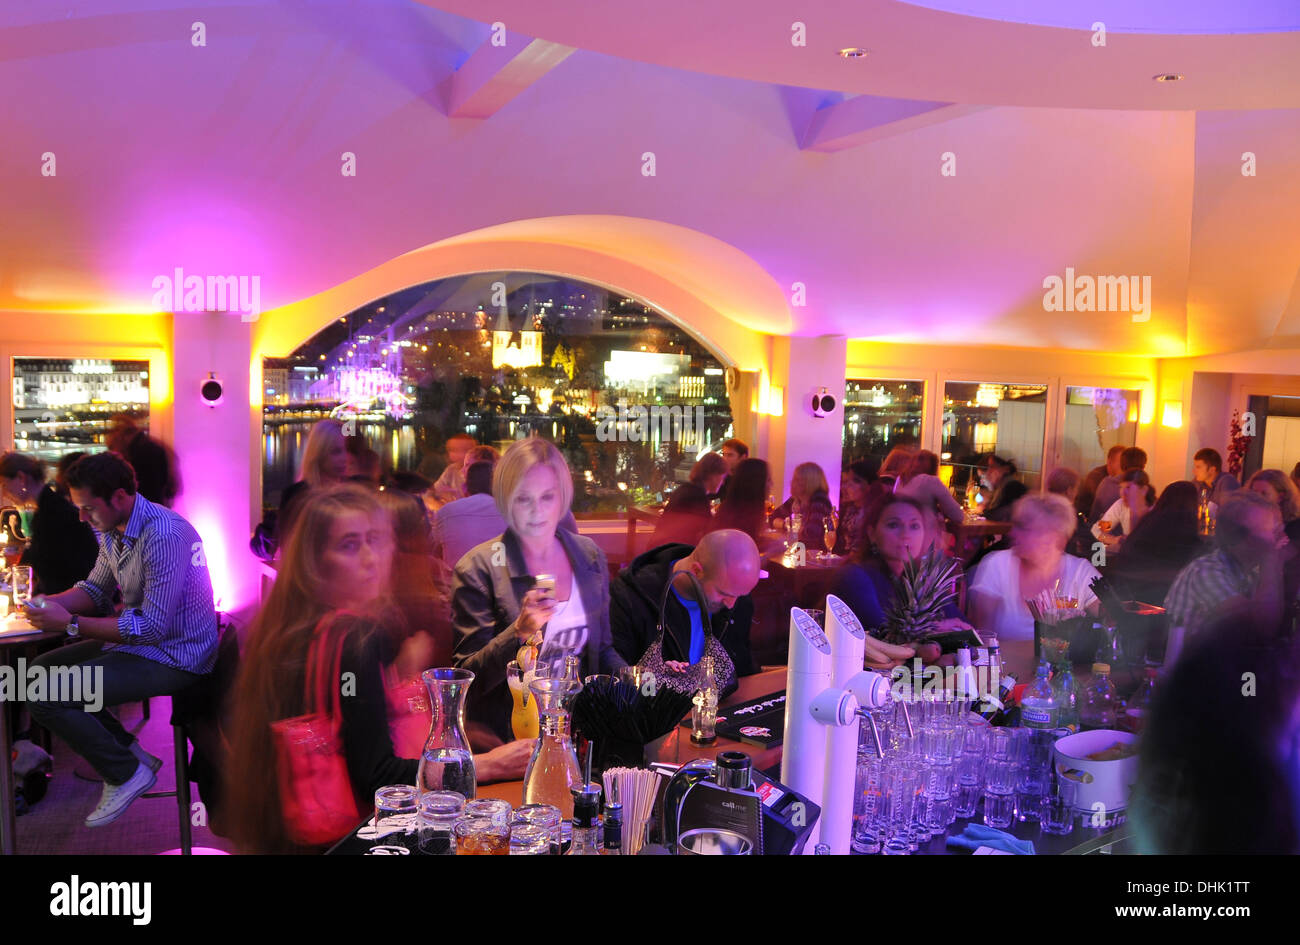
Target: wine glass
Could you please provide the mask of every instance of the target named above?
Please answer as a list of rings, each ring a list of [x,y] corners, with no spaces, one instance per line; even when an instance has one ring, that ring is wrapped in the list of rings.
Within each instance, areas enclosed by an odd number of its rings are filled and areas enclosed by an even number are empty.
[[[833,507],[824,519],[824,531],[823,540],[827,556],[831,555],[836,543],[839,524],[839,518]]]

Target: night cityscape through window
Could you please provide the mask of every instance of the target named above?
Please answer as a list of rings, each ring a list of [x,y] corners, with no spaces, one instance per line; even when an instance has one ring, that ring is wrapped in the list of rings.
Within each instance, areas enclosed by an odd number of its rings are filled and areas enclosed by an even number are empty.
[[[692,336],[644,304],[591,285],[537,274],[487,273],[441,280],[397,292],[335,320],[286,358],[264,358],[264,502],[277,504],[280,491],[294,480],[311,425],[325,416],[352,419],[387,469],[410,470],[435,480],[447,463],[443,444],[450,434],[461,431],[498,448],[534,432],[557,443],[574,473],[574,513],[615,513],[632,501],[648,501],[685,476],[699,451],[716,445],[730,433],[731,411],[725,390],[724,367]],[[598,410],[625,408],[680,407],[693,421],[681,426],[620,424],[617,437],[598,436]]]

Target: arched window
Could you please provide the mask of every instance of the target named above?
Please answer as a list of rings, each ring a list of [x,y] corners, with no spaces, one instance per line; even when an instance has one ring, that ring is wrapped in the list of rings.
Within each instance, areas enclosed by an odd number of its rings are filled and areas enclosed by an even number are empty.
[[[730,434],[731,416],[722,365],[686,331],[642,303],[594,285],[533,273],[497,272],[443,279],[397,292],[340,317],[303,344],[290,357],[264,359],[264,501],[272,506],[295,477],[311,424],[328,415],[355,420],[355,430],[379,453],[384,471],[412,471],[436,481],[448,461],[443,444],[452,433],[469,433],[481,443],[503,448],[516,439],[536,432],[560,446],[574,475],[574,513],[616,513],[631,503],[651,502],[685,478],[696,456]]]

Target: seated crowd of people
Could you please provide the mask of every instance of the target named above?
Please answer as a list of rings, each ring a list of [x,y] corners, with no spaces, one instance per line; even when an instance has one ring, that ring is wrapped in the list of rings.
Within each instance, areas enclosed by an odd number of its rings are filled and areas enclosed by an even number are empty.
[[[513,739],[506,667],[525,643],[538,647],[538,661],[560,667],[576,656],[581,675],[612,674],[659,651],[670,672],[686,672],[707,651],[725,655],[727,680],[759,671],[749,640],[764,557],[791,539],[844,556],[830,585],[875,636],[882,633],[903,567],[923,555],[952,555],[947,523],[961,523],[964,511],[940,478],[935,453],[900,446],[882,462],[856,460],[843,471],[837,512],[823,469],[810,462],[793,467],[787,502],[775,505],[768,465],[737,439],[699,457],[686,482],[670,495],[650,546],[612,578],[604,552],[573,520],[573,478],[560,449],[538,436],[516,441],[501,453],[461,435],[447,442],[450,461],[436,481],[413,472],[380,477],[378,456],[337,421],[325,419],[311,430],[298,482],[286,490],[269,531],[278,577],[246,635],[228,735],[223,824],[243,850],[301,851],[284,828],[272,724],[309,712],[308,665],[319,641],[337,641],[338,668],[356,683],[339,708],[348,775],[359,803],[385,784],[413,783],[430,717],[418,674],[433,665],[473,671],[466,716],[479,782],[519,779],[532,753],[532,741]],[[1291,626],[1300,585],[1300,563],[1288,538],[1300,530],[1300,491],[1291,475],[1264,469],[1240,488],[1212,449],[1196,453],[1196,481],[1168,483],[1156,496],[1140,448],[1117,448],[1087,476],[1057,468],[1038,493],[1019,482],[1014,462],[989,456],[982,472],[986,516],[1011,522],[1008,538],[980,557],[932,630],[975,629],[999,637],[1006,669],[1023,680],[1034,670],[1034,620],[1025,602],[1044,593],[1071,598],[1094,615],[1099,603],[1091,584],[1102,571],[1164,601],[1171,625],[1168,664],[1206,644],[1229,613],[1258,628],[1254,644],[1280,640]],[[14,452],[0,458],[4,490],[17,501],[37,501],[29,556],[44,603],[30,618],[77,641],[40,658],[47,666],[103,665],[107,706],[178,691],[213,668],[218,642],[217,612],[197,533],[183,517],[140,493],[138,474],[119,452],[106,452],[74,460],[47,486],[43,464]],[[31,704],[32,718],[62,738],[104,777],[104,794],[86,826],[110,823],[154,783],[159,765],[111,714],[65,702]],[[1202,537],[1197,515],[1213,502],[1217,527],[1213,542]],[[892,664],[938,652],[903,646]]]

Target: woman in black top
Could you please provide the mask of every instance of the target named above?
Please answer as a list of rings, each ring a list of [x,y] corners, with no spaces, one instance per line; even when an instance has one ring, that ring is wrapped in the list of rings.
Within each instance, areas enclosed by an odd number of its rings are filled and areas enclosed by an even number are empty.
[[[394,543],[392,519],[372,491],[355,484],[311,490],[304,498],[298,520],[286,546],[280,571],[267,601],[249,631],[237,687],[228,792],[232,837],[246,852],[311,852],[295,845],[282,820],[271,723],[299,716],[312,709],[304,699],[306,662],[314,637],[328,631],[330,661],[341,639],[341,672],[353,686],[340,701],[342,748],[358,810],[370,808],[375,790],[385,785],[415,783],[419,759],[400,755],[393,744],[384,670],[400,660],[409,636],[403,622],[391,612],[390,580]],[[521,740],[474,757],[478,782],[522,777],[533,743]]]
[[[1018,471],[1014,462],[990,454],[984,476],[991,490],[990,496],[984,507],[984,517],[991,521],[1010,522],[1013,503],[1028,492],[1028,488],[1015,477]]]
[[[93,530],[80,520],[78,511],[66,497],[45,481],[45,464],[39,459],[17,452],[9,452],[0,457],[0,475],[5,491],[20,508],[35,500],[35,511],[30,521],[30,543],[19,563],[32,566],[37,593],[51,595],[68,590],[90,573],[98,554],[98,545]]]
[[[710,497],[716,493],[727,473],[726,464],[719,453],[709,452],[700,457],[693,466],[688,481],[680,485],[671,493],[652,538],[651,547],[671,543],[697,544],[712,523],[712,510]]]

